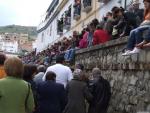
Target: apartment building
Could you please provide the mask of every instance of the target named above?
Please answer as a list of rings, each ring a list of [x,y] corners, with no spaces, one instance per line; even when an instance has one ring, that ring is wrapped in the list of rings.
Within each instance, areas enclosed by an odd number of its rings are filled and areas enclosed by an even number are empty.
[[[6,34],[2,34],[0,37],[0,50],[4,52],[13,53],[17,53],[18,51],[18,42],[17,37],[18,39],[18,34],[14,33],[4,33]]]
[[[76,31],[81,32],[81,30],[87,26],[92,20],[96,18],[100,21],[105,14],[109,11],[111,11],[112,7],[117,6],[121,6],[125,8],[128,8],[129,5],[132,4],[133,0],[53,0],[46,12],[46,14],[45,19],[41,22],[37,28],[38,33],[37,40],[37,52],[39,52],[45,49],[50,45],[60,40],[64,37],[68,37],[71,36],[73,31]],[[142,0],[140,0],[138,1],[142,3]]]

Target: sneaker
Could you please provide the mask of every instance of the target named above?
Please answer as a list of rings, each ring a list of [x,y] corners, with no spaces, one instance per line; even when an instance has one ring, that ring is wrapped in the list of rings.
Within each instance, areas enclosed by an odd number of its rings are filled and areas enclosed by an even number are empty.
[[[131,50],[127,50],[126,52],[122,54],[122,56],[126,56],[129,55],[130,51],[131,53]]]
[[[142,50],[136,47],[135,48],[127,54],[131,55],[133,54],[137,54]]]

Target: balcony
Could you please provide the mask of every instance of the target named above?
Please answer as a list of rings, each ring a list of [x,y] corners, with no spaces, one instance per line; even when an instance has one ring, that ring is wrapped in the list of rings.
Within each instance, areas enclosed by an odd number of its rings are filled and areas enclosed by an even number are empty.
[[[74,6],[74,18],[75,20],[79,20],[81,16],[81,3],[75,3]]]
[[[63,33],[63,21],[62,20],[58,20],[57,23],[57,34],[61,36]]]
[[[81,16],[82,15],[74,14],[74,18],[75,20],[79,20]]]
[[[67,30],[69,30],[71,26],[71,17],[65,17],[64,20],[64,24],[63,28]]]
[[[105,4],[109,2],[111,0],[98,0],[98,2],[103,3]]]
[[[92,9],[92,5],[91,0],[83,0],[83,11],[87,13],[91,11]]]

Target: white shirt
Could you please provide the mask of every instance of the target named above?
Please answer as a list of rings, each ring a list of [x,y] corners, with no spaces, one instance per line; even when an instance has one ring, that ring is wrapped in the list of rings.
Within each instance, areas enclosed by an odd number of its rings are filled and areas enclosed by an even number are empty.
[[[70,68],[61,64],[55,64],[55,65],[48,67],[44,76],[43,75],[43,79],[45,82],[45,77],[47,72],[50,71],[54,72],[56,75],[56,82],[59,83],[63,84],[65,88],[69,80],[70,81],[73,77],[72,72]]]

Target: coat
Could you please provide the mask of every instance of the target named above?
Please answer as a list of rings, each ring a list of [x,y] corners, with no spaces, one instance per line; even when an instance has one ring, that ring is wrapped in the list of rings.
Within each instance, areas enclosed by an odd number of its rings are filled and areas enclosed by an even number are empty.
[[[62,113],[63,110],[66,104],[66,93],[63,85],[55,82],[53,81],[46,81],[39,83],[37,87],[38,101],[38,107],[37,109],[38,113]]]
[[[34,101],[32,92],[31,87],[31,86],[29,87],[27,82],[26,82],[23,80],[12,77],[5,77],[7,78],[0,79],[0,113],[26,113],[25,110],[25,109],[29,112],[31,113],[34,109]]]
[[[92,101],[90,102],[89,109],[88,113],[106,113],[107,111],[107,110],[109,103],[111,95],[111,89],[110,85],[108,81],[101,77],[99,77],[99,79],[95,81],[92,82],[92,86],[91,84],[90,87],[93,97]]]
[[[92,98],[92,97],[91,93],[89,91],[85,82],[73,79],[73,80],[70,81],[67,86],[68,98],[68,102],[63,113],[86,113],[86,105],[85,100],[86,98],[89,102]]]

